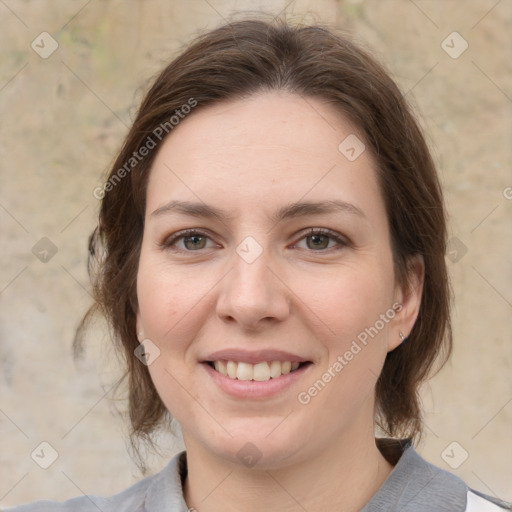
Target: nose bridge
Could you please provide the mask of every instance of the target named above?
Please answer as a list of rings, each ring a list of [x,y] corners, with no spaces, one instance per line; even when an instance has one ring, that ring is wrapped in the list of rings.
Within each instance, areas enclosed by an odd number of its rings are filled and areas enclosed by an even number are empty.
[[[269,249],[263,247],[251,237],[246,237],[237,247],[231,258],[232,270],[224,281],[218,300],[217,309],[218,315],[225,319],[238,322],[244,327],[255,328],[262,319],[284,320],[289,311],[289,303],[285,288],[275,274],[276,264]]]

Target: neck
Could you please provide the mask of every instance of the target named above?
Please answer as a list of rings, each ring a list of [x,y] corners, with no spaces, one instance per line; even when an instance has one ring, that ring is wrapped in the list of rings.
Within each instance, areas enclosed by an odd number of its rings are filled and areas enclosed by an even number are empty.
[[[188,475],[184,487],[185,500],[190,508],[202,512],[216,512],[278,510],[286,512],[312,510],[334,509],[339,510],[341,505],[344,512],[355,512],[361,509],[371,498],[383,483],[393,468],[382,455],[376,446],[372,431],[370,436],[358,439],[348,436],[322,452],[290,466],[267,470],[249,469],[221,459],[196,445],[187,448]]]

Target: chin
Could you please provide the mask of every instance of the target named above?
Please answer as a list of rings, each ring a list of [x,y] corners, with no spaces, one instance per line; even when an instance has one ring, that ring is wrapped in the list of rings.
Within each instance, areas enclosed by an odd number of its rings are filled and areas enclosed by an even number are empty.
[[[283,426],[290,419],[262,418],[251,417],[236,421],[236,428],[232,425],[227,430],[232,434],[232,438],[224,431],[213,445],[211,437],[203,443],[212,454],[239,466],[244,466],[249,469],[273,470],[285,467],[306,458],[305,448],[309,445],[304,435],[299,432],[290,432],[290,425]]]

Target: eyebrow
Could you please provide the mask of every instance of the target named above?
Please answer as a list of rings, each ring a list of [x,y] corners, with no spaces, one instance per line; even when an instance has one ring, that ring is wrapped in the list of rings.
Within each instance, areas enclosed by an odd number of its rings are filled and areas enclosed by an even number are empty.
[[[359,208],[352,204],[341,200],[326,200],[328,201],[316,202],[298,202],[290,204],[281,208],[272,217],[273,222],[279,222],[286,219],[311,215],[316,215],[334,213],[340,212],[347,213],[361,217],[366,218],[363,212]]]
[[[365,214],[356,206],[350,203],[339,200],[328,200],[320,202],[296,202],[282,207],[271,216],[271,221],[276,223],[288,219],[307,216],[342,212],[358,216],[362,218],[366,218]],[[151,213],[151,217],[156,217],[175,212],[190,216],[201,218],[216,218],[222,221],[226,221],[235,217],[222,210],[202,202],[179,201],[174,200],[158,208]]]
[[[224,211],[215,207],[208,205],[205,203],[199,202],[181,201],[173,200],[158,208],[151,213],[151,217],[155,217],[174,212],[196,217],[207,218],[218,218],[222,220],[230,217]]]

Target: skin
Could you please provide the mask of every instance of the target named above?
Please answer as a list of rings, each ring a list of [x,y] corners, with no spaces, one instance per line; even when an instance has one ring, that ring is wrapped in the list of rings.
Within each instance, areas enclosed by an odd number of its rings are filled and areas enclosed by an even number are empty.
[[[165,405],[181,425],[187,450],[188,474],[184,489],[187,505],[202,512],[240,510],[318,510],[343,505],[344,511],[360,510],[382,484],[393,468],[378,451],[374,438],[374,387],[388,351],[395,349],[413,327],[421,297],[423,266],[420,259],[413,261],[409,285],[399,285],[395,279],[386,212],[376,176],[374,160],[367,149],[352,163],[337,149],[341,141],[358,130],[321,100],[273,91],[200,109],[182,121],[165,141],[154,162],[148,184],[146,217],[137,281],[138,305],[137,328],[160,349],[160,356],[147,368]],[[232,347],[251,350],[277,349],[297,354],[313,363],[301,377],[278,395],[262,399],[232,398],[218,388],[200,363],[209,352]],[[351,345],[356,336],[377,321],[396,302],[403,307],[355,357],[305,406],[297,400]],[[354,209],[290,217],[277,222],[271,218],[279,208],[298,201],[326,203],[331,200],[345,201]],[[193,216],[164,206],[171,201],[199,202],[225,211],[226,218]],[[263,252],[249,264],[235,250],[248,235],[256,240]],[[262,456],[254,467],[246,467],[236,453],[250,441]],[[172,240],[170,236],[184,229],[200,229],[208,238]],[[324,235],[316,239],[304,232],[309,228],[327,228],[340,236],[342,243]]]

